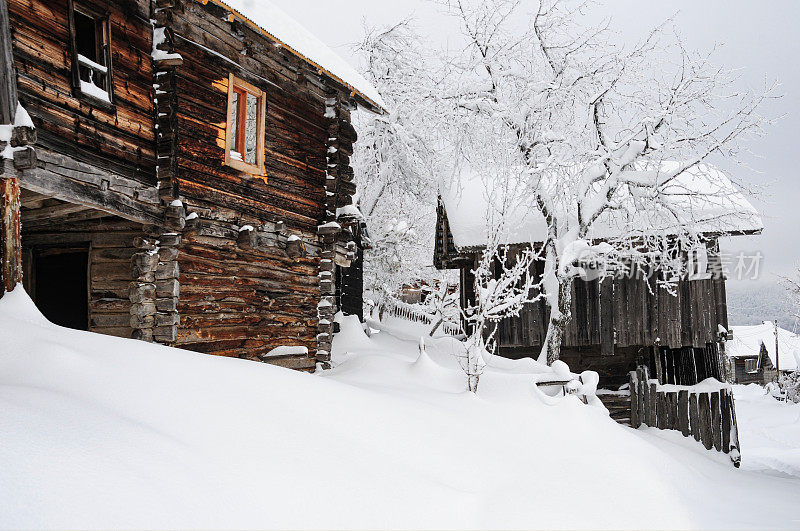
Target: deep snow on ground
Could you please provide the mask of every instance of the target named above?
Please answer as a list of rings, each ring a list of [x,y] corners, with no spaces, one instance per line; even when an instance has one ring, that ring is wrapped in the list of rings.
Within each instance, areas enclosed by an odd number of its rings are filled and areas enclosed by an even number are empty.
[[[603,408],[585,406],[575,397],[543,397],[531,382],[532,363],[496,361],[482,377],[478,397],[463,392],[464,381],[448,352],[456,346],[451,339],[426,340],[427,355],[418,358],[414,335],[392,326],[368,337],[351,321],[345,321],[333,349],[337,367],[321,374],[304,374],[264,364],[205,355],[55,327],[42,318],[19,288],[0,302],[0,528],[508,528],[800,528],[796,505],[800,492],[800,479],[747,469],[748,447],[743,435],[744,470],[735,470],[727,459],[673,433],[628,429],[612,422]]]
[[[741,465],[747,470],[758,470],[773,474],[800,478],[800,404],[782,402],[765,394],[764,388],[755,384],[748,385],[733,385],[734,392],[737,422],[740,427],[740,442],[747,458]]]

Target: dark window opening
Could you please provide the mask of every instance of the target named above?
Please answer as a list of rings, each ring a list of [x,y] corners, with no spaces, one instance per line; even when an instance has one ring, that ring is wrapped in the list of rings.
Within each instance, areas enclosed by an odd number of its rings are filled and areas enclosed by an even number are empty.
[[[103,15],[77,6],[73,7],[70,1],[73,56],[73,85],[80,95],[90,96],[110,103],[112,95],[112,78],[110,60],[110,31],[108,15]]]
[[[91,17],[80,12],[74,12],[75,21],[76,45],[77,53],[97,63],[103,63],[99,56],[98,43],[98,26],[96,21]]]
[[[88,250],[47,250],[37,252],[34,258],[33,269],[35,288],[35,302],[38,308],[48,320],[58,325],[79,330],[88,330]]]

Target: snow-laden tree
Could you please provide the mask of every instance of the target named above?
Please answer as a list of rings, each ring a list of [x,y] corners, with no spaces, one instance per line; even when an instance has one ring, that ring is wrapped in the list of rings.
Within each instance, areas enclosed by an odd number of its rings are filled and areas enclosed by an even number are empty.
[[[539,359],[550,363],[559,358],[564,331],[571,318],[571,286],[589,260],[608,272],[637,263],[639,267],[658,266],[668,284],[684,273],[681,255],[700,248],[703,233],[731,231],[730,182],[720,174],[701,187],[695,177],[712,155],[737,162],[743,140],[760,134],[766,121],[758,112],[759,105],[773,94],[772,85],[757,93],[737,90],[735,72],[713,66],[710,56],[686,50],[671,21],[654,29],[634,47],[615,42],[608,23],[595,27],[583,24],[586,5],[557,0],[545,0],[532,4],[516,0],[443,0],[443,4],[460,24],[465,47],[451,47],[445,56],[446,88],[441,100],[447,104],[448,145],[472,168],[504,168],[511,185],[501,185],[527,200],[543,221],[542,234],[531,237],[531,246],[545,263],[540,289],[551,311],[547,335]],[[476,280],[477,306],[483,305],[482,294],[491,283],[510,284],[506,276],[523,275],[513,269],[487,280]],[[718,208],[719,218],[694,216],[698,205]],[[484,256],[496,256],[499,240],[490,241]],[[475,277],[485,277],[483,266],[479,267]]]
[[[379,305],[387,295],[395,294],[404,283],[422,280],[431,282],[436,273],[432,265],[432,246],[431,235],[434,231],[438,166],[442,159],[436,125],[443,120],[437,109],[435,68],[431,65],[424,48],[408,20],[391,27],[379,29],[366,28],[364,39],[354,48],[363,65],[362,71],[380,92],[390,111],[387,115],[356,113],[358,136],[352,163],[356,173],[360,209],[365,217],[373,247],[365,256],[365,290]]]
[[[795,319],[800,320],[800,270],[799,268],[794,277],[786,277],[782,279],[782,282],[789,292],[790,299],[792,306],[793,315]]]
[[[495,352],[497,328],[499,322],[503,319],[519,315],[524,305],[536,299],[531,295],[536,284],[531,267],[534,254],[529,249],[511,257],[506,249],[498,245],[489,245],[487,250],[483,252],[479,264],[475,270],[475,287],[476,291],[475,304],[471,307],[464,309],[464,318],[470,331],[459,359],[460,366],[467,376],[467,389],[475,394],[478,388],[479,380],[487,363],[487,358]]]

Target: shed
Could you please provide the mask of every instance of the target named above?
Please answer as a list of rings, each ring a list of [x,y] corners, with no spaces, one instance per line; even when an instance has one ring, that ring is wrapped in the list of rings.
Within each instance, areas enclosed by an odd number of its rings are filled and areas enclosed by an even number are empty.
[[[761,384],[771,381],[776,374],[776,329],[773,322],[765,320],[762,324],[749,326],[731,326],[733,338],[725,344],[725,351],[733,365],[732,380],[736,383],[757,383]],[[780,364],[780,369],[782,373],[797,371],[800,360],[800,336],[778,326],[777,331],[778,336],[777,346]]]
[[[675,185],[682,190],[711,190],[716,194],[713,201],[676,193],[675,197],[705,240],[706,253],[695,261],[692,274],[678,281],[675,296],[656,284],[657,270],[649,274],[590,280],[576,280],[573,287],[572,318],[565,335],[561,356],[572,368],[598,371],[604,386],[620,385],[628,381],[628,374],[639,365],[648,365],[663,383],[691,384],[710,376],[724,379],[719,350],[719,328],[728,326],[725,287],[718,241],[720,234],[757,234],[764,227],[757,212],[724,174],[712,166],[703,164],[691,169],[676,180]],[[473,271],[491,230],[501,224],[500,241],[511,251],[543,241],[546,226],[537,209],[511,178],[495,178],[484,169],[480,173],[466,169],[440,191],[434,261],[438,268],[459,269],[462,305],[474,300]],[[505,319],[498,324],[499,354],[511,358],[538,356],[545,334],[550,312],[543,300],[526,306],[518,317]],[[669,220],[657,212],[632,209],[633,214],[625,218],[607,215],[599,219],[590,238],[601,240],[615,237],[630,225],[643,234],[656,232],[668,234],[675,229]],[[536,275],[542,275],[544,263],[536,263]],[[661,168],[668,169],[678,163],[665,162]]]

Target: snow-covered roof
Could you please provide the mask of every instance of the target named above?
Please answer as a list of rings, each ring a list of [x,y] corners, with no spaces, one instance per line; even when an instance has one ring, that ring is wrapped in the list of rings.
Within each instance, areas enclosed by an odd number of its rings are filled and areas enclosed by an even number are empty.
[[[775,335],[773,322],[766,321],[762,324],[750,326],[732,326],[733,338],[725,344],[725,352],[730,357],[751,357],[759,354],[763,343],[774,367],[776,363],[775,350]],[[780,358],[780,370],[796,370],[798,366],[798,357],[800,357],[800,336],[789,331],[778,327],[778,347]]]
[[[268,0],[196,0],[204,4],[209,1],[233,11],[236,17],[250,24],[295,54],[319,68],[363,98],[376,109],[386,111],[386,106],[377,90],[352,66],[296,21]]]
[[[607,211],[594,223],[589,237],[595,239],[610,239],[631,233],[653,234],[660,233],[677,234],[681,225],[691,226],[693,231],[700,234],[731,234],[756,233],[764,228],[759,214],[727,176],[711,165],[700,164],[680,174],[663,187],[660,197],[684,218],[679,222],[667,210],[648,207],[648,202],[640,202],[630,193],[621,200],[626,210]],[[483,168],[478,172],[466,167],[450,183],[443,185],[440,191],[455,246],[460,250],[480,248],[486,244],[489,229],[502,219],[504,224],[503,241],[508,244],[543,241],[546,234],[546,224],[530,196],[525,194],[520,175],[506,175],[486,176],[491,170]],[[658,171],[640,172],[647,178],[659,179],[678,168],[678,162],[662,162]]]

